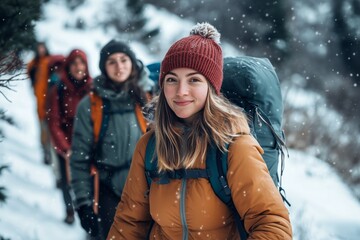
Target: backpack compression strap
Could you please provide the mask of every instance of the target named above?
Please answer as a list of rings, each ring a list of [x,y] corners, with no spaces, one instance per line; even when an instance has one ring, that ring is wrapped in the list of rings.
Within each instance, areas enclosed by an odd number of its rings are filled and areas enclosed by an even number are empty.
[[[285,154],[284,150],[285,148],[287,155],[288,160],[289,158],[289,154],[288,149],[285,142],[276,132],[272,125],[270,120],[266,115],[260,108],[256,106],[255,108],[255,112],[258,118],[264,123],[265,123],[272,133],[276,141],[277,146],[280,151],[281,155],[280,161],[281,161],[280,179],[279,182],[279,192],[284,202],[285,202],[290,206],[291,206],[290,202],[286,199],[286,195],[285,191],[282,187],[282,178],[285,167]]]

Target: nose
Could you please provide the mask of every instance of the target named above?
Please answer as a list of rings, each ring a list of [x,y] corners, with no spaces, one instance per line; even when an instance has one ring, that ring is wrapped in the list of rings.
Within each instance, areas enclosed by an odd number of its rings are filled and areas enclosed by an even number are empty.
[[[177,95],[180,96],[188,95],[188,93],[189,89],[187,84],[186,81],[179,81],[178,87],[177,90]]]
[[[123,65],[121,62],[122,61],[118,61],[116,62],[116,66],[118,69],[122,69]]]

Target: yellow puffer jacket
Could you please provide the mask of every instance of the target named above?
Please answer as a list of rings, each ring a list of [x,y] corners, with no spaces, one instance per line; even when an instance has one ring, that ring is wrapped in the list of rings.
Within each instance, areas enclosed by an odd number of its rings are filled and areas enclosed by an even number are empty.
[[[106,239],[146,239],[152,220],[155,220],[148,239],[240,239],[232,213],[228,208],[215,194],[208,180],[203,178],[183,180],[173,179],[167,184],[159,184],[152,182],[149,194],[144,169],[145,150],[151,133],[147,133],[140,139],[134,152],[132,163],[122,197],[117,209],[113,224]],[[241,135],[229,146],[227,177],[233,200],[240,215],[244,220],[245,228],[249,235],[248,239],[292,239],[292,232],[288,211],[284,205],[280,195],[268,173],[266,165],[261,156],[263,151],[255,139],[249,135]],[[199,158],[198,164],[194,168],[206,168],[205,161],[201,162]]]

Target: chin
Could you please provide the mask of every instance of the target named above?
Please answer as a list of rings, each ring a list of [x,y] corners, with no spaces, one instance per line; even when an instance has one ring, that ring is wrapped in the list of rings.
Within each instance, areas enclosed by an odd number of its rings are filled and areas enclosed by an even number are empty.
[[[175,113],[177,117],[182,119],[186,119],[190,117],[191,117],[191,115],[182,113],[176,114],[178,113]]]

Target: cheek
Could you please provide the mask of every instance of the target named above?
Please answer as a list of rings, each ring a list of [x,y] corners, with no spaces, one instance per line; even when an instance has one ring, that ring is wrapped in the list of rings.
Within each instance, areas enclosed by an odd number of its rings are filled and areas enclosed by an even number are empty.
[[[207,87],[206,89],[204,89],[198,92],[198,98],[201,103],[202,106],[204,106],[207,98],[208,91]]]
[[[129,70],[131,73],[132,69],[132,63],[130,62],[125,64],[125,68]]]
[[[167,102],[169,104],[170,99],[172,95],[171,91],[172,93],[172,90],[170,88],[166,87],[164,87],[164,95]]]
[[[81,68],[84,72],[86,69],[86,65],[82,65]]]
[[[110,72],[111,71],[111,67],[109,65],[105,65],[105,68],[106,72]]]

